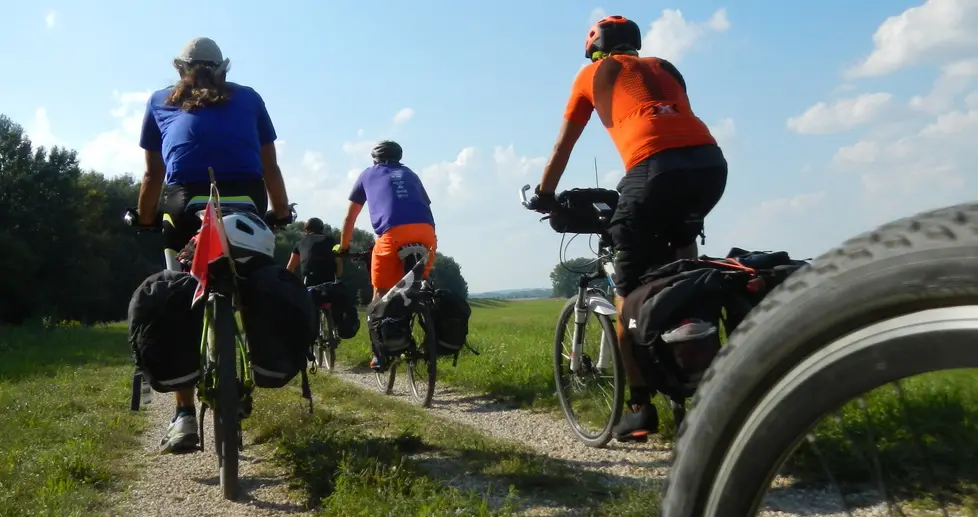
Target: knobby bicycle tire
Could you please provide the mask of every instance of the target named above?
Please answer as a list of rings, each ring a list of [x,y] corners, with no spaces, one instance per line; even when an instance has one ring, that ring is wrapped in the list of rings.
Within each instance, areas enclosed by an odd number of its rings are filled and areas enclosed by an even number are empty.
[[[418,309],[418,318],[424,333],[424,342],[421,346],[422,355],[408,363],[408,373],[413,396],[423,407],[430,407],[434,393],[437,375],[437,361],[438,357],[437,340],[429,306],[425,304],[421,304]],[[416,381],[417,372],[415,366],[418,361],[424,361],[427,366],[427,385],[423,393],[419,392]]]
[[[774,290],[740,325],[707,372],[678,435],[671,468],[665,482],[661,508],[663,517],[695,517],[745,516],[758,501],[759,483],[769,480],[773,453],[783,460],[788,445],[813,417],[812,412],[839,403],[839,399],[904,376],[940,368],[951,363],[963,368],[976,362],[974,348],[960,347],[960,336],[929,358],[920,355],[919,343],[908,342],[906,335],[889,334],[893,346],[902,345],[905,358],[890,354],[884,371],[846,377],[847,381],[818,396],[829,399],[817,407],[805,408],[796,401],[799,365],[815,363],[829,351],[868,333],[906,325],[907,318],[942,317],[947,328],[950,316],[933,312],[978,305],[978,204],[967,204],[937,210],[898,220],[856,237],[813,261]],[[769,454],[766,461],[759,461],[757,443],[744,431],[753,431],[768,441]],[[856,345],[850,345],[848,362],[833,363],[839,373],[859,359]],[[831,368],[823,361],[824,370],[807,373],[808,386],[816,385]],[[780,427],[764,426],[775,415],[783,421]]]
[[[577,301],[576,295],[566,302],[558,318],[554,339],[553,362],[554,381],[559,401],[567,422],[579,441],[590,447],[603,447],[611,440],[613,428],[621,418],[624,402],[624,371],[619,351],[615,327],[609,317],[589,310],[597,318],[603,332],[614,339],[614,344],[611,348],[613,369],[613,395],[611,413],[607,422],[597,434],[590,434],[583,428],[570,404],[566,391],[567,387],[562,384],[564,341],[565,337],[572,341],[573,332],[567,337],[568,323],[573,331],[573,318]]]
[[[239,431],[239,401],[237,372],[236,339],[237,330],[230,298],[225,296],[215,296],[214,301],[215,306],[213,322],[215,344],[218,358],[216,396],[213,414],[215,437],[215,448],[217,449],[220,474],[220,484],[224,499],[233,500],[238,493]]]

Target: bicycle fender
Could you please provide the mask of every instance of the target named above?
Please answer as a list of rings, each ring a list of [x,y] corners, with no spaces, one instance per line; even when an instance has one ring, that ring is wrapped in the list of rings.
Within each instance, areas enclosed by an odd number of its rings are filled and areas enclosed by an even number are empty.
[[[603,297],[595,295],[590,295],[588,298],[588,306],[590,310],[598,314],[609,316],[613,316],[617,313],[615,306]]]

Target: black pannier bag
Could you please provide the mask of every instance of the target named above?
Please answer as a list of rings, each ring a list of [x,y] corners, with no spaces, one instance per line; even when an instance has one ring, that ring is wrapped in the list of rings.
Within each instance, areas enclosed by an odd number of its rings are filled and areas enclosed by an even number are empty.
[[[549,221],[553,230],[560,233],[600,234],[605,228],[605,224],[599,221],[594,205],[600,202],[608,205],[612,211],[616,210],[619,195],[617,191],[608,189],[596,188],[575,188],[561,192],[556,198],[561,207],[551,212]]]
[[[710,365],[721,347],[721,335],[731,333],[757,303],[792,273],[808,263],[790,259],[786,252],[748,252],[735,247],[726,258],[702,257],[696,260],[679,260],[655,270],[642,278],[642,285],[626,297],[623,314],[633,341],[640,346],[652,347],[656,357],[680,375],[684,381],[695,381]]]
[[[128,339],[136,366],[140,368],[150,385],[155,391],[165,393],[193,387],[200,378],[201,366],[200,354],[203,323],[203,304],[191,307],[193,296],[199,282],[188,273],[163,270],[146,278],[134,292],[128,308]]]
[[[471,314],[471,308],[463,297],[447,289],[435,289],[432,317],[438,342],[438,349],[439,355],[455,355],[466,343],[469,321]]]
[[[242,300],[242,313],[255,383],[260,388],[277,388],[285,386],[299,373],[305,370],[308,361],[313,359],[311,350],[313,341],[318,333],[318,314],[307,289],[296,275],[279,265],[267,265],[255,269],[239,280],[239,289]]]
[[[337,335],[342,339],[353,339],[360,329],[360,322],[355,301],[348,289],[342,281],[337,280],[313,286],[310,290],[315,306],[320,307],[327,303],[331,304],[330,310]]]
[[[378,299],[369,305],[367,311],[367,324],[373,352],[380,357],[396,354],[408,348],[412,338],[410,328],[411,311],[404,303],[404,299],[400,296],[396,296],[387,303],[383,303]]]

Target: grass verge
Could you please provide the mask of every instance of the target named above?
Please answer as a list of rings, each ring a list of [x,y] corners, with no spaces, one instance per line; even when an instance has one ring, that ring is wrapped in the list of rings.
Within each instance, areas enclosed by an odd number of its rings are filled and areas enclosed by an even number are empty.
[[[107,512],[107,495],[121,488],[121,482],[129,473],[120,459],[137,444],[136,436],[143,423],[139,417],[127,410],[132,366],[127,351],[125,326],[106,327],[53,329],[0,327],[0,493],[0,515],[11,517],[43,515],[72,516]]]
[[[269,442],[275,446],[275,460],[286,468],[307,497],[307,505],[322,515],[386,515],[483,516],[541,514],[577,509],[580,515],[650,515],[656,512],[657,490],[656,486],[628,486],[623,479],[613,483],[576,465],[542,456],[520,445],[489,438],[475,430],[436,417],[423,410],[327,376],[315,376],[312,387],[318,403],[313,415],[308,414],[294,390],[264,390],[256,401],[256,411],[247,431],[259,442]]]

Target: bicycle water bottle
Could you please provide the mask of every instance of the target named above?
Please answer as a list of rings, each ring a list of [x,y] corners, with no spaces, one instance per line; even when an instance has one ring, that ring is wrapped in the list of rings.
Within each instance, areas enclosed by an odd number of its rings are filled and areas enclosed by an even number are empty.
[[[141,374],[141,393],[140,404],[143,405],[152,403],[153,395],[153,391],[145,376]]]

